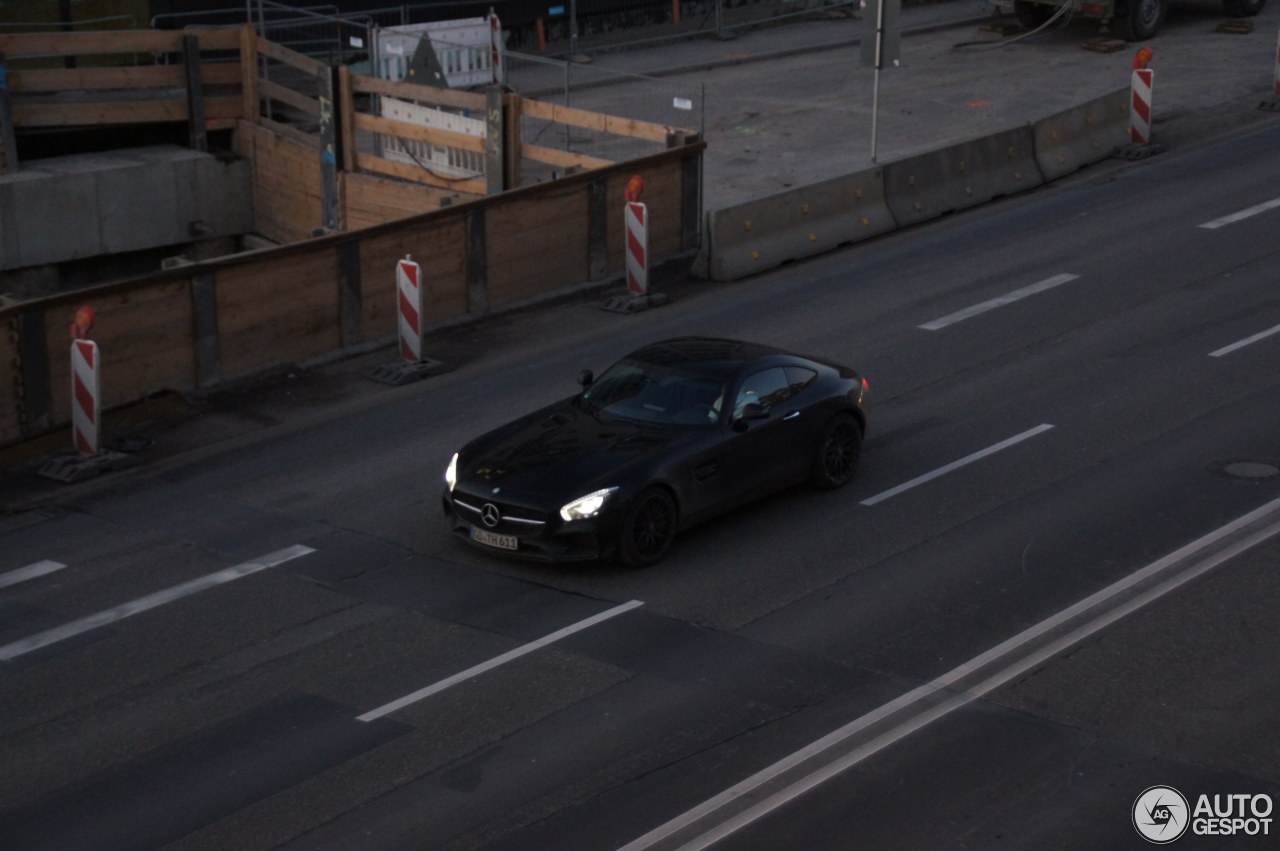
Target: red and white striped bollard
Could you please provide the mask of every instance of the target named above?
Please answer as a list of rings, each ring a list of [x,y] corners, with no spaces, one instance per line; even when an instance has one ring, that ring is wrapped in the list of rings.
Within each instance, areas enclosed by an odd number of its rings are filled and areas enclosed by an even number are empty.
[[[400,351],[403,358],[410,363],[418,363],[422,361],[424,296],[421,281],[421,266],[407,256],[397,263],[397,282],[398,320]]]
[[[628,289],[634,295],[641,296],[648,293],[648,224],[647,207],[644,203],[636,201],[627,201],[625,212],[626,238],[626,268]]]
[[[99,349],[95,342],[79,337],[76,333],[87,334],[88,328],[80,325],[78,316],[77,324],[72,326],[73,336],[70,361],[71,371],[72,439],[76,450],[85,456],[97,455],[100,447],[101,386]]]
[[[1151,139],[1152,103],[1154,72],[1147,65],[1153,54],[1150,48],[1141,48],[1135,57],[1131,86],[1132,91],[1131,104],[1130,140],[1133,144],[1148,145]]]

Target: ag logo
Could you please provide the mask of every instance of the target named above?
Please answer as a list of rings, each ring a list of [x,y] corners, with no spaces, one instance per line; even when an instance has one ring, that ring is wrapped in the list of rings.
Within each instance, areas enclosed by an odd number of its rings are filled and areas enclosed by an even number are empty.
[[[1132,816],[1134,826],[1145,839],[1155,844],[1167,844],[1181,837],[1188,827],[1190,816],[1189,808],[1185,797],[1174,788],[1166,786],[1154,786],[1145,790],[1134,802]]]

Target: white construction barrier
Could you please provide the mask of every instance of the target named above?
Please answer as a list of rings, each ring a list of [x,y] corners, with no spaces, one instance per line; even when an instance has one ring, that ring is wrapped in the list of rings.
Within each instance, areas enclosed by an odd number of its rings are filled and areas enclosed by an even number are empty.
[[[423,358],[423,319],[424,305],[423,288],[421,284],[421,266],[407,257],[397,262],[397,283],[399,346],[403,359],[412,364],[422,363]]]
[[[92,456],[98,454],[100,447],[101,386],[99,349],[95,342],[85,339],[74,339],[71,346],[71,388],[73,445],[82,456]]]
[[[1154,72],[1149,68],[1137,68],[1133,71],[1131,88],[1132,92],[1130,116],[1130,140],[1133,144],[1148,145],[1151,139],[1152,103]]]
[[[626,270],[628,290],[633,294],[639,296],[647,295],[649,289],[648,268],[648,218],[646,205],[642,202],[627,201],[625,207],[626,253]]]

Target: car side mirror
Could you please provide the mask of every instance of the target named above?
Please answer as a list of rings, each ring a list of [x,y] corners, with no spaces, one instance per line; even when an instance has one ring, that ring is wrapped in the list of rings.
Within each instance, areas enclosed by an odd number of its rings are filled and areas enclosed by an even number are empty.
[[[758,402],[749,402],[744,405],[734,422],[734,429],[741,431],[746,430],[748,421],[766,419],[769,415],[769,411],[766,406]]]
[[[578,376],[578,382],[584,389],[590,387],[594,380],[594,376],[592,371],[588,369],[583,369]]]

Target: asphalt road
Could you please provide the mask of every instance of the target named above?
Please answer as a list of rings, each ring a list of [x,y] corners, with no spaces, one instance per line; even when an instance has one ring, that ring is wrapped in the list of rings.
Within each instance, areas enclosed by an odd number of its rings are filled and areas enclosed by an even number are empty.
[[[86,485],[27,491],[25,507],[0,517],[0,844],[12,848],[547,848],[694,847],[723,835],[723,847],[1141,847],[1130,809],[1143,789],[1165,783],[1187,794],[1280,794],[1277,742],[1280,524],[1280,303],[1275,292],[1279,128],[1273,120],[1235,138],[1133,163],[1108,163],[1057,185],[735,284],[673,283],[671,305],[629,317],[602,312],[594,295],[440,335],[432,353],[454,369],[408,388],[388,389],[360,377],[382,354],[280,378],[164,431],[147,465]],[[746,336],[852,362],[870,377],[876,406],[859,478],[835,494],[795,490],[687,534],[663,564],[649,571],[525,566],[462,547],[447,536],[438,509],[441,469],[465,438],[574,389],[574,376],[655,337],[690,333]],[[1213,847],[1269,847],[1266,838],[1234,837]]]
[[[1054,186],[733,285],[669,281],[673,304],[633,317],[599,312],[597,294],[435,335],[429,353],[452,371],[394,390],[363,378],[388,352],[291,374],[192,406],[143,431],[157,440],[137,470],[68,488],[8,470],[0,493],[0,839],[5,848],[669,848],[729,848],[1146,847],[1130,821],[1136,797],[1164,783],[1187,795],[1280,794],[1278,715],[1280,512],[1280,302],[1275,293],[1279,127],[1250,103],[1268,88],[1276,8],[1266,10],[1254,35],[1204,37],[1217,4],[1180,5],[1157,41],[1156,133],[1172,150],[1142,163],[1107,162]],[[465,438],[573,390],[575,376],[656,337],[689,332],[750,337],[852,362],[871,377],[875,406],[863,467],[852,486],[834,494],[795,490],[693,531],[657,569],[538,567],[498,560],[450,541],[438,516],[440,470]],[[741,58],[799,37],[793,56],[763,64],[694,56],[706,43],[596,59],[640,72],[715,64],[691,77],[707,84],[710,207],[850,169],[867,145],[865,86],[797,25],[711,47]],[[1080,29],[1002,49],[996,63],[953,50],[955,31],[912,37],[903,67],[884,75],[883,155],[999,127],[1070,94],[1109,91],[1130,57],[1080,52]],[[1176,847],[1271,848],[1274,838],[1187,836]]]

